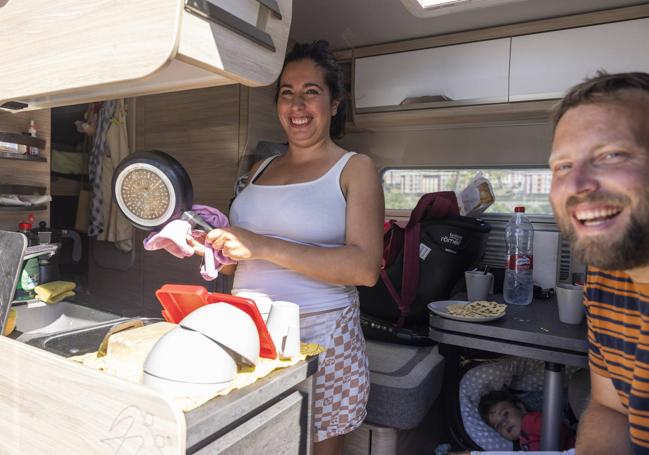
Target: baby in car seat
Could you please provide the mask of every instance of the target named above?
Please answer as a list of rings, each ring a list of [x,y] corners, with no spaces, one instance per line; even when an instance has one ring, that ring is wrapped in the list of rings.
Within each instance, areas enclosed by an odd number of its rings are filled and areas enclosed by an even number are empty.
[[[505,390],[490,391],[481,397],[478,407],[479,414],[485,422],[506,439],[512,441],[518,441],[521,450],[532,451],[540,450],[542,413],[538,412],[529,412],[522,401],[509,391]],[[567,426],[562,425],[560,438],[562,451],[573,448],[575,444],[575,435]]]

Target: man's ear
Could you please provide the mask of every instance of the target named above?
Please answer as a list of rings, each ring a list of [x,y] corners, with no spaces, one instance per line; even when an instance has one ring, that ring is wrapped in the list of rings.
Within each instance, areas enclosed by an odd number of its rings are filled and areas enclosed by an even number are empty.
[[[522,413],[527,413],[527,410],[523,402],[521,401],[517,401],[516,405]]]

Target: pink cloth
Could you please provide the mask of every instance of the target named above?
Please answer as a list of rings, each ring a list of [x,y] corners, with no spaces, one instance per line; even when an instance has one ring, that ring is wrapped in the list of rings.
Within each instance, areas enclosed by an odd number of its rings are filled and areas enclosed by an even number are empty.
[[[187,244],[186,237],[191,234],[195,239],[205,234],[200,230],[192,230],[191,224],[184,220],[172,220],[159,231],[154,231],[145,238],[143,243],[144,249],[150,251],[164,249],[171,254],[179,258],[191,257],[194,253],[193,248]],[[205,280],[214,280],[218,275],[218,271],[222,266],[235,263],[236,262],[227,257],[220,251],[214,251],[210,244],[205,243],[205,256],[200,272]],[[193,205],[191,209],[209,224],[215,228],[230,226],[227,217],[217,209],[202,205]]]

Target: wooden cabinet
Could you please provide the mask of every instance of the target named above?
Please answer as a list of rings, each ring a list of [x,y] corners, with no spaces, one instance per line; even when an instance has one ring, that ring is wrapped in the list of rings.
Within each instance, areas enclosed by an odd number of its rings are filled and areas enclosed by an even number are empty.
[[[462,104],[474,104],[507,102],[508,90],[508,75],[510,39],[506,38],[448,46],[355,59],[354,98],[357,113],[419,108],[452,106]]]
[[[649,55],[646,50],[649,39],[649,18],[586,27],[513,37],[511,50],[510,101],[560,98],[572,86],[595,74],[599,70],[604,70],[610,73],[633,71],[649,71]]]
[[[237,83],[253,86],[267,85],[275,80],[282,66],[287,44],[292,11],[292,0],[100,0],[91,2],[34,0],[0,2],[0,53],[3,70],[0,76],[0,106],[10,110],[33,109],[60,105],[79,104],[92,101]]]

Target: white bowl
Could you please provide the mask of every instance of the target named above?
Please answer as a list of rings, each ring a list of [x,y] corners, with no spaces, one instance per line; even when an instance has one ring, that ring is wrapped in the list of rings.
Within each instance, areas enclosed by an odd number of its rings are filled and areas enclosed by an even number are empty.
[[[163,379],[188,383],[206,384],[225,383],[232,381],[237,373],[236,363],[226,350],[216,343],[200,333],[180,327],[176,327],[158,340],[149,353],[143,365],[144,373]]]
[[[227,349],[236,361],[244,365],[256,365],[259,358],[260,342],[257,328],[251,317],[243,311],[227,303],[213,303],[201,307],[193,311],[180,321],[180,326],[198,332],[215,341]]]
[[[212,396],[231,385],[231,381],[216,383],[196,383],[176,381],[157,377],[145,372],[142,374],[142,383],[147,386],[157,391],[170,396],[177,397]]]

